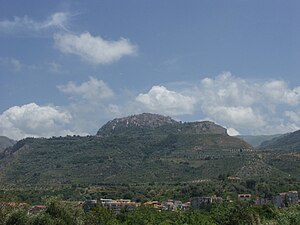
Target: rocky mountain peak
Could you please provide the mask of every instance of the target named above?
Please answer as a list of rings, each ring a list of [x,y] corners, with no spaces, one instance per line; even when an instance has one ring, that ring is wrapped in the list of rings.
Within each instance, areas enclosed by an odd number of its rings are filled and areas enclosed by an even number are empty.
[[[141,113],[143,114],[132,115],[127,117],[119,118],[114,119],[105,124],[103,127],[101,127],[97,133],[97,135],[107,135],[113,133],[117,130],[129,128],[151,128],[151,129],[160,127],[164,125],[173,125],[180,124],[180,122],[174,120],[170,117],[157,114],[147,113]]]

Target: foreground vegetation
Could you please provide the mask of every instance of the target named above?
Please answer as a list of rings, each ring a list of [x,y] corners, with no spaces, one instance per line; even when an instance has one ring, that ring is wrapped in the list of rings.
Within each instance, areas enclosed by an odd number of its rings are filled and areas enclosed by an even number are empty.
[[[109,198],[116,199],[121,198],[126,199],[130,199],[137,202],[154,201],[163,201],[169,199],[179,200],[184,202],[189,201],[191,197],[206,196],[211,196],[215,195],[227,199],[236,200],[239,193],[248,193],[254,196],[258,195],[262,198],[268,198],[270,199],[279,193],[294,190],[300,192],[300,183],[292,178],[287,178],[283,179],[274,177],[267,179],[262,178],[241,180],[240,182],[232,182],[227,179],[225,174],[221,174],[216,180],[200,180],[196,182],[184,182],[162,183],[153,182],[149,183],[129,184],[108,184],[84,186],[74,185],[58,187],[36,186],[31,185],[27,186],[14,187],[0,186],[0,202],[24,202],[30,204],[43,204],[47,198],[58,197],[63,200],[68,201],[83,201],[91,199]]]
[[[120,214],[116,215],[107,209],[99,206],[92,208],[89,212],[85,214],[81,206],[69,203],[53,200],[47,203],[47,209],[36,214],[28,213],[28,208],[12,208],[0,206],[0,224],[3,225],[103,225],[115,225],[119,224],[134,225],[155,225],[162,224],[160,225],[176,224],[180,225],[184,224],[189,225],[197,224],[206,225],[243,225],[250,224],[257,225],[261,224],[278,225],[296,225],[300,224],[300,206],[296,205],[282,209],[277,209],[272,205],[265,205],[260,207],[256,206],[250,206],[246,203],[221,203],[213,204],[205,210],[197,210],[177,211],[173,212],[165,211],[160,212],[152,208],[142,207],[130,212],[123,210]]]

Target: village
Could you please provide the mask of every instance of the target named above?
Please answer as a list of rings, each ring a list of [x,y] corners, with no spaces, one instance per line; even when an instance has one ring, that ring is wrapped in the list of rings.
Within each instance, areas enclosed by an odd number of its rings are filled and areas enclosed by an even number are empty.
[[[189,202],[184,202],[177,200],[170,199],[162,202],[156,201],[140,202],[136,202],[129,199],[106,199],[102,198],[99,200],[89,200],[76,202],[72,201],[64,201],[65,204],[70,204],[74,205],[78,207],[82,207],[84,212],[87,213],[94,207],[97,206],[104,207],[110,210],[116,214],[119,214],[123,211],[129,212],[134,210],[139,207],[148,207],[158,211],[184,211],[192,209],[204,209],[213,203],[217,204],[225,201],[230,203],[235,201],[242,202],[248,202],[250,206],[261,206],[269,204],[273,204],[277,208],[282,208],[286,207],[300,203],[298,193],[297,191],[289,191],[287,192],[279,193],[272,198],[273,199],[261,198],[258,196],[254,196],[251,194],[238,194],[236,199],[229,199],[231,198],[224,199],[221,197],[216,196],[212,196],[192,197]],[[27,203],[7,202],[1,202],[0,207],[23,208],[28,208],[28,214],[36,214],[47,209],[47,205],[35,205],[31,206]]]

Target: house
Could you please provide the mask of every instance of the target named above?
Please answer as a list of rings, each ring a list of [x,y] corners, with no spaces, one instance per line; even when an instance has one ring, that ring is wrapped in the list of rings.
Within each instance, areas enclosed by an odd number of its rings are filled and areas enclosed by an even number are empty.
[[[156,209],[161,209],[162,205],[157,201],[151,201],[143,203],[144,206],[147,206],[152,207]]]
[[[299,201],[298,192],[296,191],[290,191],[288,192],[280,193],[273,198],[273,202],[276,207],[279,208],[287,207],[289,205],[293,204],[297,204]]]
[[[257,197],[256,196],[255,205],[260,206],[267,205],[265,204],[270,204],[272,201],[270,199]]]
[[[182,206],[181,210],[188,210],[190,208],[191,204],[191,202],[185,202],[187,203],[183,203]]]
[[[236,176],[231,176],[227,177],[227,180],[231,182],[236,183],[240,182],[241,178]]]
[[[115,200],[109,199],[100,199],[100,201],[103,207],[105,207],[113,211],[117,214],[119,214],[123,209],[128,211],[132,211],[133,210],[141,204],[134,202],[130,201],[132,200],[126,199],[119,199]]]
[[[223,198],[214,196],[210,197],[195,197],[191,199],[191,207],[194,208],[204,208],[208,206],[209,204],[214,203],[218,203],[223,201]]]
[[[238,194],[238,200],[241,201],[250,201],[252,198],[251,199],[252,195],[250,194]]]

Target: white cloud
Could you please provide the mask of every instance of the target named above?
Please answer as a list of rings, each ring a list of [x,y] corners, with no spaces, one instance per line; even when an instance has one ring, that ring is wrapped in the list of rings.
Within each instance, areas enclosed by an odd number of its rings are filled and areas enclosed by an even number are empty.
[[[248,83],[244,80],[239,78],[233,77],[228,71],[218,76],[214,79],[208,78],[204,78],[201,82],[198,88],[200,95],[201,100],[206,104],[211,105],[211,104],[215,105],[236,106],[249,106],[253,104],[256,100],[256,85],[254,84]]]
[[[19,60],[18,60],[14,58],[1,58],[0,61],[2,65],[4,65],[11,66],[12,68],[15,72],[19,72],[23,66],[22,65]]]
[[[300,113],[297,113],[293,111],[285,111],[285,117],[286,115],[289,119],[291,121],[299,125],[300,127]]]
[[[204,109],[206,113],[213,117],[214,118],[218,121],[222,121],[222,123],[228,124],[236,126],[241,127],[255,128],[262,127],[265,123],[263,119],[259,114],[254,112],[254,110],[250,107],[243,107],[241,106],[237,107],[215,106],[211,106],[213,107],[208,107]]]
[[[113,90],[103,81],[97,79],[93,77],[89,77],[89,81],[88,81],[81,83],[83,84],[77,85],[73,82],[69,82],[65,85],[60,85],[56,87],[62,92],[68,94],[72,97],[79,97],[85,100],[92,101],[96,102],[100,100],[112,97],[114,94]]]
[[[23,63],[20,62],[20,60],[13,58],[0,58],[0,65],[6,66],[10,68],[15,72],[19,72],[25,69],[26,70],[35,70],[39,68],[35,65],[27,65]]]
[[[244,133],[262,134],[281,133],[294,130],[299,127],[299,115],[295,112],[299,112],[300,94],[300,85],[293,88],[289,87],[287,82],[280,80],[274,80],[262,82],[258,81],[248,80],[233,76],[228,71],[213,78],[206,77],[192,87],[185,88],[184,92],[197,100],[196,111],[201,109],[204,117],[209,117],[218,123],[228,127],[234,127]],[[286,112],[282,116],[282,110]]]
[[[69,18],[69,14],[64,12],[57,12],[48,17],[46,20],[40,22],[32,19],[27,16],[21,17],[16,17],[15,16],[13,20],[4,20],[0,21],[0,31],[7,33],[22,32],[27,30],[30,31],[36,32],[52,28],[56,28],[66,30],[68,29],[66,28]]]
[[[179,93],[173,91],[169,91],[166,87],[162,86],[153,86],[148,93],[144,94],[139,94],[136,98],[136,100],[149,110],[153,112],[170,115],[175,115],[192,114],[194,109],[195,99],[192,97],[186,96]]]
[[[286,133],[293,132],[300,129],[300,125],[299,127],[297,124],[287,121],[282,121],[280,122],[276,120],[278,119],[274,119],[274,121],[270,122],[260,129],[254,130],[251,132],[254,134],[267,134],[265,135],[272,134],[282,134]]]
[[[45,64],[50,68],[48,69],[52,72],[56,72],[55,73],[61,72],[61,65],[59,63],[53,62],[49,62]]]
[[[28,136],[35,137],[46,137],[70,134],[74,134],[70,130],[66,129],[66,125],[70,124],[72,117],[69,112],[65,111],[53,106],[40,106],[34,103],[30,103],[25,105],[12,107],[3,112],[0,116],[0,134],[17,140]]]
[[[121,109],[118,104],[114,104],[115,98],[114,99],[115,92],[103,81],[93,77],[90,77],[89,80],[84,82],[80,84],[76,84],[73,82],[66,83],[68,84],[56,86],[60,91],[70,96],[71,103],[67,107],[68,111],[72,113],[73,118],[72,122],[73,128],[77,133],[89,133],[94,134],[100,127],[101,123],[107,122],[110,119],[120,114]]]
[[[227,131],[228,135],[232,136],[236,136],[241,134],[236,130],[237,129],[232,128],[228,128]]]
[[[122,38],[117,41],[113,41],[105,40],[99,36],[92,36],[90,33],[86,32],[79,35],[69,34],[54,34],[55,46],[62,52],[68,54],[74,54],[81,57],[84,60],[93,64],[109,64],[113,62],[117,61],[122,57],[128,55],[135,55],[137,51],[137,47],[135,45],[131,44],[129,40]]]
[[[270,82],[266,82],[262,87],[263,93],[265,93],[268,98],[273,102],[279,104],[277,103],[281,103],[291,105],[299,105],[300,101],[300,86],[297,87],[293,89],[288,88],[288,84],[284,81],[276,80]]]

